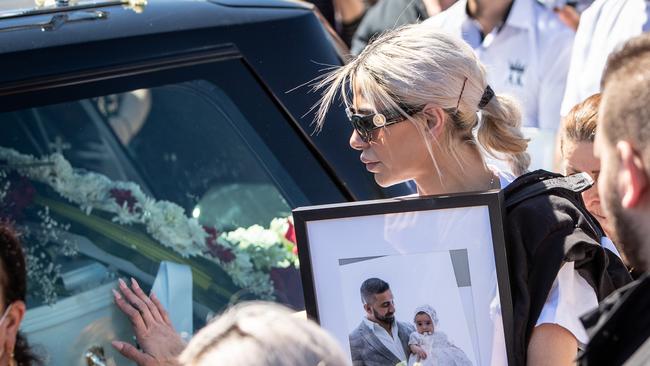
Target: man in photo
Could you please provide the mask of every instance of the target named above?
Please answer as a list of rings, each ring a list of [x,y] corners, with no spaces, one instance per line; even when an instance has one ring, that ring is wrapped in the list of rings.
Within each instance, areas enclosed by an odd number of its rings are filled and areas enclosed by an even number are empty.
[[[408,343],[410,334],[416,329],[408,323],[400,322],[395,319],[395,309],[393,296],[388,283],[378,278],[369,278],[363,282],[360,288],[361,298],[366,315],[359,326],[349,335],[350,346],[353,365],[358,366],[366,365],[371,366],[388,365],[392,366],[407,360],[410,353]]]

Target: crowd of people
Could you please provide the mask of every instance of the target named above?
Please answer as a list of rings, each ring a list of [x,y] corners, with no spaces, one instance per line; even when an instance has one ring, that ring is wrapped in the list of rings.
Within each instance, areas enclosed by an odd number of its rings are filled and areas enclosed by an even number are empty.
[[[650,81],[650,34],[646,34],[650,2],[641,0],[596,0],[592,4],[552,2],[549,7],[532,0],[462,0],[451,2],[424,0],[407,4],[431,19],[420,23],[420,14],[396,29],[358,38],[369,41],[352,50],[359,53],[349,63],[328,73],[318,85],[323,94],[315,119],[321,129],[332,106],[340,97],[355,129],[349,141],[379,185],[385,187],[412,180],[420,196],[503,189],[508,205],[505,221],[514,316],[514,361],[516,365],[644,365],[650,363],[649,271],[650,259]],[[117,339],[112,343],[116,350],[139,365],[349,365],[349,358],[330,335],[314,323],[276,304],[247,302],[230,308],[197,333],[187,345],[174,330],[167,313],[153,293],[148,296],[134,279],[129,285],[122,279],[114,294],[116,306],[130,318],[139,347]],[[41,365],[18,328],[26,310],[26,265],[19,238],[8,223],[0,224],[0,365]],[[381,335],[374,343],[405,363],[412,356],[426,360],[423,344],[434,339],[437,317],[428,305],[417,311],[402,340],[390,339],[401,330],[393,317],[376,315],[394,310],[392,295],[386,283],[375,278],[376,285],[359,289],[368,321],[360,325],[359,342]],[[580,174],[595,185],[591,187],[546,171],[529,172],[532,151],[524,127],[536,128],[545,144],[558,138],[558,156],[564,175]],[[506,344],[495,342],[492,352],[493,365],[506,365]],[[352,351],[353,365],[372,365],[376,355]],[[464,359],[453,347],[441,341],[455,359]],[[399,0],[381,0],[373,6],[394,6]],[[501,310],[497,302],[494,321],[501,322]],[[400,341],[397,353],[389,351]]]

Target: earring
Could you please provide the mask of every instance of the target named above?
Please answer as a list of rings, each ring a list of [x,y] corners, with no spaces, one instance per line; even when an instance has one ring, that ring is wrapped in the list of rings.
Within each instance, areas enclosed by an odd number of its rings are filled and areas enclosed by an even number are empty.
[[[9,366],[17,366],[17,362],[16,362],[14,353],[12,350],[9,363]]]

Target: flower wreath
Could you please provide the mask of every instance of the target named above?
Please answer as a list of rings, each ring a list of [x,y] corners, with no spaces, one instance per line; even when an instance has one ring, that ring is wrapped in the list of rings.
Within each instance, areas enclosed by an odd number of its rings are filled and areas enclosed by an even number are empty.
[[[91,216],[92,210],[99,210],[112,214],[112,222],[123,225],[140,224],[155,241],[172,250],[183,258],[199,256],[216,263],[231,277],[234,284],[264,299],[274,299],[274,285],[269,273],[273,268],[285,268],[298,265],[293,224],[289,217],[272,219],[268,229],[258,225],[227,232],[219,233],[216,228],[201,225],[196,218],[188,217],[181,206],[169,201],[154,199],[146,195],[138,185],[132,182],[113,181],[104,175],[74,169],[62,154],[57,153],[39,158],[19,152],[10,148],[0,147],[0,164],[7,170],[14,170],[21,176],[47,185],[68,201],[77,205],[86,216]],[[40,197],[39,202],[48,210],[54,207],[57,201]],[[0,183],[0,202],[7,194],[9,182]],[[210,278],[205,276],[197,278],[204,288],[209,288]],[[154,256],[159,259],[165,256]]]

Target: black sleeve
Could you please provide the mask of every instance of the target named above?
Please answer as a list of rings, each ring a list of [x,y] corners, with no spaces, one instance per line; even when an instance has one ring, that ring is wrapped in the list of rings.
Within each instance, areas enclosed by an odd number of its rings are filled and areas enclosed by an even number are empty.
[[[374,37],[384,32],[402,25],[417,23],[427,18],[427,14],[423,14],[421,9],[425,7],[421,4],[421,0],[381,0],[367,11],[352,39],[351,52],[354,55],[358,55]]]
[[[366,47],[372,37],[381,32],[381,20],[382,14],[385,10],[386,0],[385,0],[378,3],[366,11],[366,12],[363,18],[360,22],[351,40],[351,53],[356,56]]]
[[[600,238],[590,223],[590,218],[569,199],[560,195],[541,195],[522,202],[507,213],[505,225],[510,278],[514,315],[514,340],[516,364],[525,364],[527,347],[533,329],[540,314],[553,283],[562,265],[566,262],[574,262],[576,270],[594,289],[599,300],[603,298],[626,282],[627,272],[620,259],[611,257],[600,244]]]

